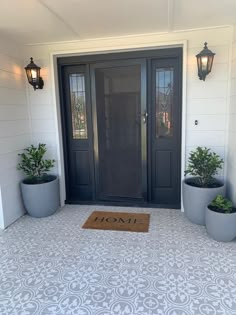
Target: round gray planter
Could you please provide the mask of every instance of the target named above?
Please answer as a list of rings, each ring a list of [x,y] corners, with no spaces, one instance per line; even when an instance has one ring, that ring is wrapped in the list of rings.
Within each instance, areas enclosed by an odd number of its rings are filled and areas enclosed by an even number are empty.
[[[192,186],[188,184],[188,183],[190,179],[185,179],[183,182],[182,188],[183,194],[183,200],[184,212],[187,218],[193,223],[201,225],[205,225],[205,209],[206,207],[218,194],[225,195],[225,186],[223,183],[221,187],[208,188],[204,188]]]
[[[53,214],[59,207],[59,179],[55,175],[53,180],[49,182],[38,184],[27,184],[21,181],[21,189],[23,200],[24,205],[27,211],[31,216],[40,218],[41,217],[45,217]]]
[[[236,238],[236,212],[232,213],[221,213],[213,211],[206,207],[206,228],[208,233],[211,237],[217,241],[226,242],[232,241],[232,240]]]

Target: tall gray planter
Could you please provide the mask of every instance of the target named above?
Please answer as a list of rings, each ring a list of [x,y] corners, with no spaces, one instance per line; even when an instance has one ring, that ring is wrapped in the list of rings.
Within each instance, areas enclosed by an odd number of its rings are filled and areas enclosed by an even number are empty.
[[[222,187],[206,188],[191,186],[189,183],[191,179],[185,179],[183,182],[182,186],[183,196],[183,200],[184,212],[187,218],[193,223],[201,225],[205,225],[205,211],[206,207],[218,194],[225,195],[225,185],[221,182]]]
[[[41,218],[39,217],[45,217],[53,214],[59,207],[59,179],[55,175],[53,180],[49,182],[38,184],[27,184],[21,181],[21,189],[23,201],[25,207],[30,216]]]
[[[217,241],[226,242],[232,241],[232,240],[236,238],[236,212],[232,213],[222,213],[216,212],[206,207],[206,228],[208,233],[211,237]]]

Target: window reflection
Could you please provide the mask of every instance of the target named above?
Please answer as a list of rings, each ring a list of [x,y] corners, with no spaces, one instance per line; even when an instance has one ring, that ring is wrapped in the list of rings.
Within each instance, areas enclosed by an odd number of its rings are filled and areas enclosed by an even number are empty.
[[[173,68],[160,68],[156,70],[156,137],[169,137],[173,135],[172,117],[173,111],[172,106],[173,108]]]
[[[72,125],[73,139],[86,139],[87,137],[87,122],[86,109],[85,88],[85,75],[81,73],[76,73],[78,74],[71,74],[69,80],[70,78],[70,89],[71,101]]]

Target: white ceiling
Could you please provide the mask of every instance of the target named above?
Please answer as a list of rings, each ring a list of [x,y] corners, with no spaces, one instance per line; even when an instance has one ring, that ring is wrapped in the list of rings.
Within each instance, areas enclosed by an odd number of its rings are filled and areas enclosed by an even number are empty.
[[[14,40],[23,44],[53,42],[129,35],[152,33],[171,32],[180,30],[184,30],[234,24],[236,21],[236,0],[0,0],[0,35],[6,36]]]

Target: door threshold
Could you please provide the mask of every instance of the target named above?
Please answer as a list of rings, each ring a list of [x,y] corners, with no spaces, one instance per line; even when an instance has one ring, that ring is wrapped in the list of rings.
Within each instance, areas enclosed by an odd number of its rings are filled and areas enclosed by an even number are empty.
[[[147,208],[153,208],[162,209],[160,208],[167,209],[172,209],[181,210],[181,208],[179,204],[167,204],[169,205],[163,204],[157,204],[149,202],[138,202],[140,203],[134,202],[130,202],[124,201],[126,202],[104,201],[91,201],[71,200],[66,200],[65,202],[66,204],[83,205],[97,205],[102,206],[100,205],[107,206],[127,207]]]

